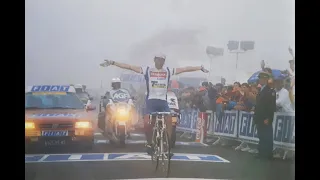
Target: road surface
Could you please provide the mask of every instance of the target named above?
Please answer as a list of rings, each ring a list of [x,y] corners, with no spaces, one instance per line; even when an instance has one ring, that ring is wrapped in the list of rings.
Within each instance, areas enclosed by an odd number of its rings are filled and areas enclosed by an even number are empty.
[[[26,154],[25,163],[25,180],[95,180],[116,179],[149,178],[162,177],[162,173],[155,173],[151,162],[145,154],[143,141],[144,137],[138,136],[133,136],[131,142],[124,148],[115,147],[105,143],[104,138],[98,134],[96,136],[96,144],[92,150],[85,152],[79,149],[48,149],[36,153],[42,155]],[[171,172],[170,177],[181,178],[198,178],[221,179],[253,179],[257,180],[268,179],[294,179],[294,163],[290,161],[284,161],[280,160],[274,161],[264,161],[256,159],[250,154],[246,152],[236,151],[229,147],[222,147],[202,146],[198,144],[188,144],[186,141],[172,150],[175,154],[171,166]]]

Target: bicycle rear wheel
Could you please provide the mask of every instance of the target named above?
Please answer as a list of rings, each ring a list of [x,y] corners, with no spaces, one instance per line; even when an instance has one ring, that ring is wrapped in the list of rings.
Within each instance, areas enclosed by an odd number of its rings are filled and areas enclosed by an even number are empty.
[[[171,163],[170,158],[170,153],[171,149],[170,146],[171,142],[169,142],[169,137],[167,131],[164,131],[163,134],[162,138],[160,142],[161,143],[163,148],[162,151],[161,158],[162,172],[165,173],[165,177],[168,177],[170,173],[170,161]]]

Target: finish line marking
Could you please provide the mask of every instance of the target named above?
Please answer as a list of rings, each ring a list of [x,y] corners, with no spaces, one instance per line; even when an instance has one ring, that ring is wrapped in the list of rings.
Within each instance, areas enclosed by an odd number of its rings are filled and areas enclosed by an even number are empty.
[[[99,161],[132,161],[151,160],[151,157],[145,153],[87,153],[83,154],[45,154],[25,155],[25,163],[33,163],[54,162],[76,162]],[[216,155],[204,154],[193,154],[175,153],[171,160],[174,161],[185,161],[202,162],[229,163],[231,162],[221,157]]]

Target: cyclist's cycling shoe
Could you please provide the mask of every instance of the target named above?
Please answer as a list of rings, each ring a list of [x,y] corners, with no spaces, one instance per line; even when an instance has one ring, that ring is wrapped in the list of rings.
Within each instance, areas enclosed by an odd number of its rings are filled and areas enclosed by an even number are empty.
[[[153,154],[153,150],[152,145],[148,144],[146,144],[147,153],[148,155],[152,155]]]

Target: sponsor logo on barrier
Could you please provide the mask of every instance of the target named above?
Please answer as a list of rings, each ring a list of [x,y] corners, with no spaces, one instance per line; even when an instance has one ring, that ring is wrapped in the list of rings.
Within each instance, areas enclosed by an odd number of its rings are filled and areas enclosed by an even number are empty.
[[[61,154],[39,155],[25,155],[25,163],[54,162],[62,162],[83,161],[125,161],[150,160],[151,158],[150,156],[145,153],[112,153],[108,154],[98,153],[96,154]],[[231,162],[227,160],[216,155],[202,154],[182,154],[176,153],[171,159],[171,160],[176,161],[187,161],[210,162],[218,162],[229,163]]]
[[[253,121],[253,113],[244,112],[240,111],[225,111],[222,116],[220,120],[217,119],[215,113],[211,114],[208,110],[208,118],[207,127],[208,133],[222,137],[237,138],[241,140],[259,141],[258,137],[257,130]],[[273,120],[273,127],[274,135],[273,133],[274,144],[280,146],[292,149],[296,148],[295,147],[295,117],[294,113],[275,113]],[[181,112],[182,118],[178,127],[181,131],[188,132],[197,133],[199,126],[197,119],[198,119],[198,111],[194,110],[182,110]],[[199,134],[197,136],[199,139]],[[209,116],[213,116],[212,118]]]
[[[179,127],[183,128],[187,128],[196,130],[196,126],[198,115],[198,111],[194,110],[189,111],[185,110],[182,110],[181,113],[181,117],[182,117],[180,121]]]
[[[258,136],[256,127],[253,121],[253,113],[244,112],[240,112],[239,119],[239,138],[248,140],[257,141],[258,141]]]
[[[223,114],[221,119],[214,122],[215,124],[214,133],[218,135],[230,137],[237,137],[237,118],[238,114],[237,111],[225,111]]]
[[[295,116],[293,115],[288,114],[284,113],[277,113],[274,118],[273,127],[274,125],[274,139],[275,143],[280,145],[284,145],[288,146],[293,147],[295,143]]]
[[[200,142],[201,137],[202,133],[202,129],[203,121],[202,123],[203,119],[199,118],[197,118],[197,126],[196,139],[197,143],[199,141]]]

